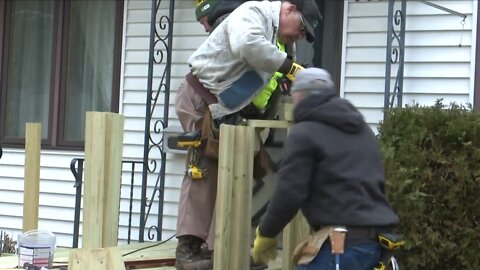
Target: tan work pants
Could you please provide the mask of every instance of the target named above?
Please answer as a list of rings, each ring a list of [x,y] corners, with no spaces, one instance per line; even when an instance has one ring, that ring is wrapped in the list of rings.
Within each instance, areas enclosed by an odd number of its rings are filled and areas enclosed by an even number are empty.
[[[206,240],[210,250],[214,249],[215,221],[215,205],[217,186],[217,172],[218,160],[214,159],[203,158],[199,167],[207,169],[207,179],[193,180],[185,173],[181,188],[178,212],[177,229],[177,236],[192,235],[199,237]],[[203,117],[208,106],[202,97],[196,93],[192,87],[184,80],[180,86],[176,98],[175,106],[178,117],[184,131],[188,132],[201,129]]]

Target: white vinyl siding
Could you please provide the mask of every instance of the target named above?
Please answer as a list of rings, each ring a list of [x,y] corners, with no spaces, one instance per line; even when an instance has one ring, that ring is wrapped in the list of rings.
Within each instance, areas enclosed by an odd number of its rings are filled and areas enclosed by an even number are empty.
[[[125,125],[123,159],[141,161],[143,157],[144,127],[148,64],[151,5],[151,0],[130,0],[125,2],[121,82],[120,105],[120,113],[125,115]],[[72,158],[83,158],[84,152],[57,151],[41,150],[39,229],[48,229],[56,234],[58,246],[72,246],[72,239],[75,197],[74,178],[69,168]],[[202,27],[195,19],[193,1],[175,1],[174,27],[172,67],[171,89],[169,113],[170,117],[169,126],[179,125],[174,108],[175,94],[182,79],[189,70],[185,60],[201,43],[207,37]],[[0,229],[16,239],[22,228],[23,200],[24,150],[4,148],[4,154],[0,161]],[[168,153],[167,158],[164,200],[163,239],[175,233],[177,211],[180,187],[184,171],[185,155]],[[121,196],[119,241],[124,244],[127,238],[130,185],[130,164],[125,164],[123,170]],[[142,167],[136,165],[135,181],[131,238],[137,240],[140,208]],[[148,227],[157,224],[158,194],[156,193],[156,199],[151,209],[144,240],[148,240]],[[154,66],[153,90],[158,88],[164,64]],[[154,120],[162,119],[164,107],[163,92],[159,97]],[[157,175],[150,175],[148,182],[147,197],[151,199]],[[168,5],[170,1],[162,1],[161,8],[157,16],[168,16]],[[160,155],[154,151],[152,155]]]
[[[474,48],[476,17],[473,13],[476,9],[476,1],[429,1],[467,15],[464,26],[462,23],[463,18],[415,1],[407,1],[407,9],[405,45],[405,56],[403,98],[404,105],[414,102],[425,105],[433,105],[436,100],[442,98],[446,104],[453,102],[465,104],[473,101]],[[385,65],[386,57],[388,1],[356,1],[350,0],[346,8],[344,51],[344,60],[343,83],[341,89],[342,95],[358,106],[370,124],[374,127],[383,119],[383,113],[385,78]],[[393,64],[392,73],[391,90],[394,86],[398,64]],[[400,1],[396,1],[396,10],[400,8]],[[400,27],[396,26],[397,33]]]
[[[124,159],[141,159],[143,155],[144,122],[147,84],[150,29],[151,1],[129,0],[127,6],[124,65],[122,103],[122,111],[126,116],[124,147]],[[188,58],[207,36],[203,28],[195,19],[193,1],[175,1],[175,8],[172,47],[172,59],[170,89],[169,120],[169,127],[180,125],[175,112],[174,103],[177,90],[184,77],[189,70],[186,62]],[[185,155],[167,153],[164,202],[163,228],[163,239],[175,234],[178,203],[181,185],[185,168]],[[161,64],[154,64],[154,71],[153,90],[158,89],[165,66],[166,58]],[[162,119],[164,110],[164,88],[158,98],[154,116],[155,120]],[[138,186],[134,195],[136,201],[135,214],[133,219],[134,225],[138,226],[140,198],[140,186]],[[158,204],[154,204],[151,209],[150,215],[147,222],[147,226],[156,225]],[[147,197],[152,197],[156,176],[149,175]],[[168,16],[168,5],[171,1],[161,1],[161,11],[156,16]],[[128,202],[122,205],[122,213],[128,214]],[[157,23],[157,28],[163,38],[166,31],[159,29]],[[159,43],[156,48],[161,49],[166,53],[164,46]],[[122,190],[128,192],[127,181]],[[138,230],[133,235],[134,239],[138,237]],[[126,234],[126,230],[122,230],[121,234]],[[148,240],[147,232],[144,239]],[[158,151],[152,154],[158,156]],[[142,179],[140,174],[138,180]],[[123,177],[128,181],[128,177]]]
[[[39,209],[39,228],[49,230],[55,233],[57,237],[57,243],[62,246],[72,246],[72,239],[75,198],[74,178],[70,170],[70,161],[74,158],[82,157],[83,153],[54,151],[42,150],[41,157]],[[23,150],[11,149],[4,149],[4,154],[0,161],[0,229],[11,236],[16,240],[18,233],[21,233],[23,212],[24,166],[25,155]]]

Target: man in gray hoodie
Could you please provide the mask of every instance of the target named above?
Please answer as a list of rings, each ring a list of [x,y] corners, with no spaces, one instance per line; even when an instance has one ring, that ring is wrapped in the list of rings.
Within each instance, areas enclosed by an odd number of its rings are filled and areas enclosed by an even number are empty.
[[[270,80],[275,71],[279,71],[294,81],[296,71],[303,68],[287,57],[287,53],[279,50],[276,45],[278,40],[283,43],[290,43],[305,37],[309,40],[313,40],[315,28],[322,17],[314,0],[291,0],[287,1],[248,1],[237,8],[208,36],[206,40],[187,60],[191,71],[180,86],[176,98],[176,109],[179,120],[185,132],[200,130],[205,113],[211,113],[212,118],[219,122],[237,112],[249,104]],[[217,179],[217,159],[202,158],[202,167],[209,171],[205,179],[194,180],[186,173],[181,188],[177,226],[178,245],[176,253],[177,269],[209,269],[213,263],[200,254],[200,245],[207,239],[209,249],[214,249],[214,213]]]

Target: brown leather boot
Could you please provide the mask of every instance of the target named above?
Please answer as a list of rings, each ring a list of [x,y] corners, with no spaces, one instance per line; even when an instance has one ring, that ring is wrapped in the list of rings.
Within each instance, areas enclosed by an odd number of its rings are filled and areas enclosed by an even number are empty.
[[[213,269],[213,264],[211,259],[202,256],[201,251],[201,246],[204,240],[195,236],[189,235],[186,235],[178,237],[178,242],[176,250],[176,261],[175,266],[177,270],[209,270]]]

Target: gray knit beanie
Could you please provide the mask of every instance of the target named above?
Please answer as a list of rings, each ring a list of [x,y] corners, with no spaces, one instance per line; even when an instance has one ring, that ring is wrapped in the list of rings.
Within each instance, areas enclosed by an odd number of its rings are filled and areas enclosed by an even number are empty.
[[[307,68],[299,71],[296,75],[296,80],[292,83],[291,92],[293,93],[303,91],[316,91],[329,90],[333,90],[335,87],[330,74],[326,70],[312,67],[313,68]]]

